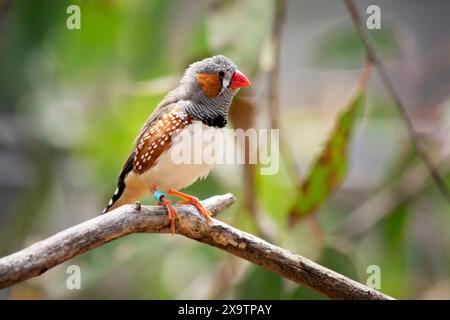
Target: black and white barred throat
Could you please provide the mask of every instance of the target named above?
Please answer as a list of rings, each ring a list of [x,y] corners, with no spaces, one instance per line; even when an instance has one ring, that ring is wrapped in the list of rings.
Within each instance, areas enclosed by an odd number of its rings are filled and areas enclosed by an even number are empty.
[[[228,117],[228,113],[233,97],[237,93],[238,89],[228,89],[216,98],[210,98],[206,97],[198,102],[194,102],[188,101],[186,107],[186,112],[193,117],[194,120],[202,121],[206,125],[213,127],[222,128],[226,126]]]

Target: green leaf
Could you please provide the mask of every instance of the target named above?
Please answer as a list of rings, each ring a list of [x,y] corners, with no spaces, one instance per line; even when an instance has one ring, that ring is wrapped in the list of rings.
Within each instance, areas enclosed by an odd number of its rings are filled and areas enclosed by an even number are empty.
[[[347,152],[351,137],[356,121],[357,117],[364,105],[364,90],[360,89],[353,97],[343,113],[339,117],[327,141],[323,150],[311,168],[309,174],[299,190],[297,199],[291,212],[291,221],[293,224],[300,218],[314,212],[331,194],[334,190],[343,180],[346,174],[348,162]]]

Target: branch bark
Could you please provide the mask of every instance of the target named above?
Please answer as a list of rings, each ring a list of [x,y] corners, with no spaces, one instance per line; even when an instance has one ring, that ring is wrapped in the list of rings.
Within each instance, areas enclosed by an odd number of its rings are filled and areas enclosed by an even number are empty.
[[[184,236],[221,249],[236,256],[240,257],[299,284],[304,285],[334,299],[392,299],[392,298],[324,267],[308,259],[276,246],[250,234],[243,232],[215,219],[213,224],[209,225],[196,211],[194,207],[183,205],[176,208],[181,217],[176,224],[177,233]],[[4,288],[24,280],[37,276],[59,264],[87,251],[100,246],[108,242],[132,233],[169,233],[170,221],[163,207],[155,206],[125,205],[107,214],[99,216],[60,232],[27,248],[0,259],[0,288]],[[212,197],[203,202],[212,213],[216,214],[230,206],[236,199],[231,193]]]

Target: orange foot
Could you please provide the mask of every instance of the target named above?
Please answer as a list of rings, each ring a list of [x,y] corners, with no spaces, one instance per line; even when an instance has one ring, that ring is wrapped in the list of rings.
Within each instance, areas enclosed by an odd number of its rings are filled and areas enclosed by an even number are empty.
[[[160,204],[165,207],[168,213],[170,219],[171,225],[171,235],[173,236],[175,232],[175,218],[180,219],[180,216],[176,211],[171,203],[170,199],[166,197],[162,196],[160,200]]]
[[[172,195],[183,199],[186,201],[181,201],[177,204],[191,204],[196,207],[200,214],[204,216],[208,223],[212,223],[212,219],[210,218],[212,215],[210,211],[203,206],[199,199],[195,197],[178,191],[173,189],[170,189],[166,192],[170,195]]]
[[[158,205],[164,206],[166,209],[168,213],[171,223],[171,235],[173,236],[175,232],[175,218],[179,219],[181,217],[180,216],[176,211],[171,203],[170,199],[165,196],[161,193],[161,195],[159,198]],[[156,186],[153,186],[150,190],[152,194],[154,194],[158,191]]]

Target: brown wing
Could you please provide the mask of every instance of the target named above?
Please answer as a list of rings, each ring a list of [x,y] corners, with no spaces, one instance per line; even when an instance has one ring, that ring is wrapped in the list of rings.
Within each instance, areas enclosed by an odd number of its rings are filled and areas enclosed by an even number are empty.
[[[133,169],[136,173],[141,174],[150,169],[162,153],[170,147],[172,143],[172,137],[182,129],[192,123],[192,117],[185,112],[181,111],[177,108],[173,108],[163,114],[149,125],[142,133],[136,142],[133,159]]]
[[[162,153],[168,149],[172,143],[172,137],[182,129],[192,123],[193,119],[186,112],[181,110],[174,103],[169,107],[165,107],[164,111],[155,117],[155,113],[149,118],[153,121],[147,121],[143,127],[135,142],[134,149],[125,163],[118,180],[116,191],[107,206],[103,212],[104,213],[115,207],[115,205],[120,199],[124,195],[126,187],[125,180],[128,174],[132,171],[138,174],[142,174],[151,168],[156,162]]]

